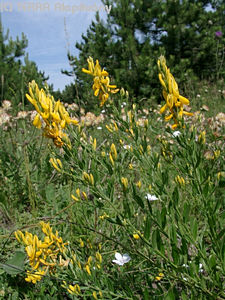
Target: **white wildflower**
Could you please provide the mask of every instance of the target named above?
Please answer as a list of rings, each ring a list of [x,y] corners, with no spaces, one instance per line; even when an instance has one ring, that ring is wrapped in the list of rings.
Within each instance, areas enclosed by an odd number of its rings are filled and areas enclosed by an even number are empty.
[[[131,258],[130,257],[128,254],[125,254],[121,255],[120,253],[116,252],[115,254],[115,258],[117,259],[113,260],[112,261],[112,262],[117,264],[121,266],[125,265],[124,264],[129,262]]]

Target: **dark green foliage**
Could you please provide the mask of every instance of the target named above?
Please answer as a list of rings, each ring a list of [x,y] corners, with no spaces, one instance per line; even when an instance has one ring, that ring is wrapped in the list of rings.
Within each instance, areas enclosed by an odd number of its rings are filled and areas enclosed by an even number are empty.
[[[80,51],[78,58],[68,54],[73,71],[69,74],[74,74],[76,78],[77,97],[83,99],[86,108],[94,108],[93,103],[97,102],[93,95],[91,88],[91,79],[81,72],[82,67],[87,67],[87,59],[90,55],[95,59],[99,59],[101,66],[106,68],[117,85],[128,90],[133,101],[144,103],[148,99],[160,99],[159,92],[155,92],[159,87],[156,62],[159,55],[164,54],[167,58],[169,67],[178,66],[172,69],[179,83],[185,82],[189,76],[210,79],[217,79],[224,76],[224,50],[223,46],[224,38],[224,4],[220,1],[191,1],[185,0],[163,1],[135,0],[129,1],[115,0],[102,0],[103,4],[112,8],[108,15],[105,23],[96,13],[96,20],[92,22],[85,35],[83,34],[81,43],[76,43],[75,47]],[[223,34],[219,37],[215,34],[219,31]]]

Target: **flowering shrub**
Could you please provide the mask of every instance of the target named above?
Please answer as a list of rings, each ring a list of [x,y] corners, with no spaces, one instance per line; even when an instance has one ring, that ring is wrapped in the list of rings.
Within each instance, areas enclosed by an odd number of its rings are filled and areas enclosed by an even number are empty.
[[[100,68],[99,62],[88,58],[89,68],[85,72],[94,78],[94,93],[104,105],[111,92],[117,99],[118,107],[106,105],[104,123],[86,127],[83,122],[73,122],[60,101],[56,102],[46,91],[40,90],[34,82],[30,84],[30,95],[26,95],[34,106],[38,114],[32,125],[44,129],[44,135],[52,139],[53,143],[41,145],[37,155],[47,153],[42,166],[44,170],[39,179],[46,174],[43,185],[46,189],[36,188],[37,180],[28,169],[35,156],[27,155],[25,167],[30,196],[43,199],[31,207],[32,225],[21,222],[32,228],[37,222],[41,225],[43,236],[20,230],[15,231],[15,237],[23,247],[20,254],[24,259],[15,260],[19,255],[2,262],[3,273],[20,276],[27,281],[30,298],[37,292],[43,297],[52,293],[56,300],[61,297],[75,299],[223,299],[224,259],[224,222],[222,217],[224,208],[222,187],[224,183],[222,129],[214,130],[202,125],[199,119],[195,115],[187,120],[184,116],[193,116],[184,108],[190,104],[189,100],[180,95],[176,81],[168,68],[164,57],[160,57],[158,62],[160,82],[163,88],[163,96],[166,103],[159,109],[154,110],[150,108],[140,111],[137,106],[129,104],[129,94],[122,89],[116,94],[116,87],[109,85],[108,73]],[[160,114],[169,111],[166,121],[173,119],[173,126],[164,126]],[[40,217],[47,218],[50,223],[39,222]],[[55,136],[45,135],[50,131],[54,131]],[[68,126],[71,122],[78,125],[72,128]],[[60,227],[60,231],[55,231],[55,226]],[[41,294],[42,287],[46,295]]]

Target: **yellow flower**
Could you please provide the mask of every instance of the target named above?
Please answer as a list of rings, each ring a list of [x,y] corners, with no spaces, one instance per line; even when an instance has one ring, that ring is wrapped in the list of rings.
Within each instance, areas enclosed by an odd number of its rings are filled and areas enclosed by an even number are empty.
[[[117,158],[117,151],[115,145],[116,144],[112,144],[110,150],[110,152],[114,160],[118,159]]]
[[[51,157],[49,161],[55,169],[59,172],[62,172],[62,166],[63,168],[62,163],[59,159],[52,158]]]
[[[91,274],[91,273],[89,265],[87,264],[85,267],[85,269],[90,276]]]
[[[81,291],[80,286],[77,284],[73,285],[75,286],[69,285],[69,286],[67,290],[70,294],[75,295],[79,295]]]
[[[79,242],[80,240],[80,247],[83,248],[84,247],[84,243],[82,239],[80,238]]]
[[[139,234],[135,233],[134,232],[133,237],[134,239],[138,240],[140,238]]]
[[[43,270],[37,270],[36,272],[32,272],[32,274],[29,270],[26,272],[27,278],[26,276],[25,281],[29,282],[33,282],[31,283],[35,284],[42,279],[45,274],[45,271]]]
[[[204,131],[200,132],[200,134],[198,138],[198,142],[202,144],[205,144],[206,142],[206,133],[207,132]]]
[[[103,69],[102,70],[98,60],[96,60],[96,64],[94,64],[94,61],[92,57],[87,58],[88,65],[88,69],[82,68],[82,71],[85,73],[93,76],[93,83],[94,81],[92,88],[96,97],[98,96],[100,101],[100,107],[101,105],[102,107],[109,97],[109,94],[112,93],[112,94],[116,93],[120,90],[116,88],[116,85],[110,85],[110,80],[108,76],[108,72]]]
[[[177,177],[176,175],[175,181],[181,185],[185,185],[185,181],[184,178],[178,175]]]
[[[48,270],[53,271],[56,265],[62,265],[62,258],[59,252],[64,253],[66,249],[65,246],[68,243],[63,243],[62,238],[58,236],[58,232],[53,233],[53,231],[49,223],[41,222],[40,223],[42,230],[45,235],[44,240],[40,240],[37,235],[34,235],[28,232],[24,234],[20,231],[16,231],[15,234],[16,239],[21,243],[25,245],[25,249],[29,260],[29,263],[32,269],[31,271],[27,271],[27,276],[25,279],[26,281],[34,283],[41,280]]]
[[[52,139],[54,143],[57,147],[62,147],[64,144],[70,147],[70,141],[66,133],[63,132],[63,129],[65,129],[67,124],[78,124],[77,120],[72,120],[69,115],[62,103],[58,99],[57,103],[51,95],[47,91],[47,94],[43,89],[39,90],[39,88],[34,80],[29,83],[29,94],[25,94],[27,98],[34,107],[37,113],[33,121],[33,125],[39,129],[41,129],[44,125],[43,132],[44,136]]]
[[[128,189],[128,179],[124,177],[122,177],[121,180],[121,182],[125,191]]]
[[[163,273],[159,273],[158,276],[155,277],[156,280],[159,281],[164,277],[164,274]]]
[[[168,121],[173,118],[174,122],[173,126],[172,124],[172,129],[174,129],[179,126],[180,126],[180,121],[183,117],[183,115],[193,116],[192,115],[194,114],[184,111],[184,105],[189,105],[189,100],[186,98],[180,95],[179,92],[178,86],[173,76],[170,72],[170,68],[169,70],[166,65],[166,60],[164,56],[160,56],[158,62],[157,61],[159,72],[159,80],[163,88],[163,96],[166,102],[166,103],[160,110],[161,115],[163,113],[168,109],[170,114],[165,117],[165,120]]]
[[[140,180],[136,183],[136,186],[140,189],[142,184]]]
[[[102,255],[98,252],[96,252],[96,258],[99,262],[101,265],[102,261]]]

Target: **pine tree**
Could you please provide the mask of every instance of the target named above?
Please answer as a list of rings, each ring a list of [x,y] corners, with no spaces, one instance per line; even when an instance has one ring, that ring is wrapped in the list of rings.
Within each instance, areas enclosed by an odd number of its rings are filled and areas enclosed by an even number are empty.
[[[191,74],[200,77],[208,78],[217,73],[218,58],[224,67],[223,59],[224,49],[222,41],[224,37],[220,38],[220,47],[218,53],[218,39],[215,35],[215,31],[223,31],[225,18],[221,18],[224,14],[224,5],[222,1],[173,0],[169,1],[137,0],[102,0],[104,5],[111,6],[111,10],[105,22],[100,19],[98,13],[85,35],[82,35],[82,42],[75,45],[80,52],[78,59],[70,54],[69,58],[76,78],[77,89],[81,98],[88,99],[90,105],[94,100],[90,91],[90,86],[86,75],[81,73],[81,68],[86,66],[86,60],[90,55],[95,59],[99,59],[101,66],[106,68],[115,80],[117,85],[128,90],[133,100],[141,101],[152,96],[159,87],[156,63],[158,56],[162,54],[166,55],[168,64],[173,66],[173,72],[180,84]],[[83,101],[87,105],[87,100]]]

